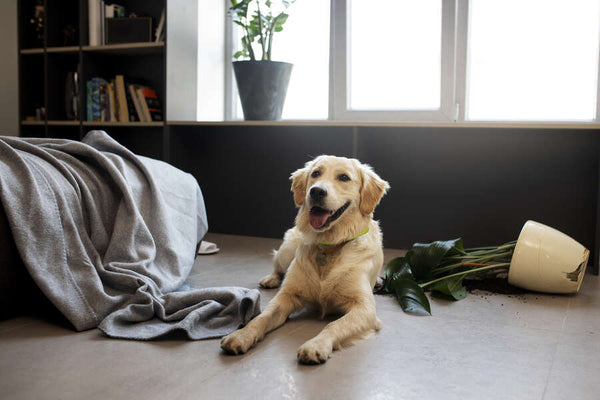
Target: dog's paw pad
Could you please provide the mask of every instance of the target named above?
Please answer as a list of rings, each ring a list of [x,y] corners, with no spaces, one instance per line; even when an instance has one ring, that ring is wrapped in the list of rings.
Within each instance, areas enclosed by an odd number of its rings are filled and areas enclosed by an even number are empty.
[[[246,335],[245,335],[239,331],[236,331],[226,336],[221,340],[221,347],[226,353],[234,355],[244,354],[250,349],[255,342],[252,338],[252,340]]]
[[[325,363],[331,354],[332,350],[331,346],[327,346],[323,344],[318,343],[309,341],[301,346],[298,351],[297,356],[299,362],[303,364],[308,364],[310,365]]]
[[[266,288],[276,288],[280,286],[281,282],[281,278],[279,275],[275,274],[271,274],[269,275],[264,277],[259,283],[261,287]]]

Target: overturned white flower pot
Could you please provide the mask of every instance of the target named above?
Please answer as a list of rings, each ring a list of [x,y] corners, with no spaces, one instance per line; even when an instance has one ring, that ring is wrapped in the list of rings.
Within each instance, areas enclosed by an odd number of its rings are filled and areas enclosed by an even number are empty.
[[[550,293],[577,293],[584,277],[590,251],[570,237],[555,229],[534,221],[527,221],[523,227],[519,236],[510,265],[508,276],[508,281],[511,285],[534,291]]]

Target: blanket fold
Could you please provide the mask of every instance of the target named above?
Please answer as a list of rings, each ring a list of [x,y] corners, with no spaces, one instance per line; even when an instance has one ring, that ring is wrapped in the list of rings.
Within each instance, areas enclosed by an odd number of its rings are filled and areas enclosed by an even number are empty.
[[[45,139],[0,137],[0,197],[18,250],[28,271],[41,290],[79,331],[99,327],[107,336],[137,339],[153,339],[175,330],[183,330],[192,340],[223,336],[249,321],[260,311],[258,290],[232,287],[196,289],[183,285],[192,268],[198,244],[208,230],[203,198],[196,180],[191,176],[163,162],[135,155],[101,131],[92,131],[80,142],[61,139]]]

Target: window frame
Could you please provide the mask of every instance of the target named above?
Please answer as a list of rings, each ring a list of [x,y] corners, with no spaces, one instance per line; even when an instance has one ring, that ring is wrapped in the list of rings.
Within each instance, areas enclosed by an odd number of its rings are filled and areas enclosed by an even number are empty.
[[[455,58],[456,0],[442,0],[442,30],[441,53],[440,108],[428,110],[352,110],[349,106],[349,34],[349,20],[350,2],[343,0],[331,0],[330,71],[330,102],[329,119],[336,121],[413,121],[446,122],[457,120],[455,100],[455,84],[456,62]]]

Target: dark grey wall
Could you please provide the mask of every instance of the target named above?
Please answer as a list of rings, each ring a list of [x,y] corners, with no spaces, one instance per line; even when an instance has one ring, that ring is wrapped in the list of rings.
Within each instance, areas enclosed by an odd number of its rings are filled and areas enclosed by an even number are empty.
[[[374,214],[382,223],[385,247],[406,248],[416,241],[427,241],[462,236],[468,246],[492,245],[516,239],[525,220],[532,219],[550,225],[570,235],[590,249],[594,247],[598,172],[598,131],[484,128],[384,127],[230,126],[170,126],[171,162],[197,178],[204,192],[211,232],[274,237],[280,237],[293,223],[295,213],[288,175],[318,154],[354,156],[369,164],[391,184],[391,189]]]

